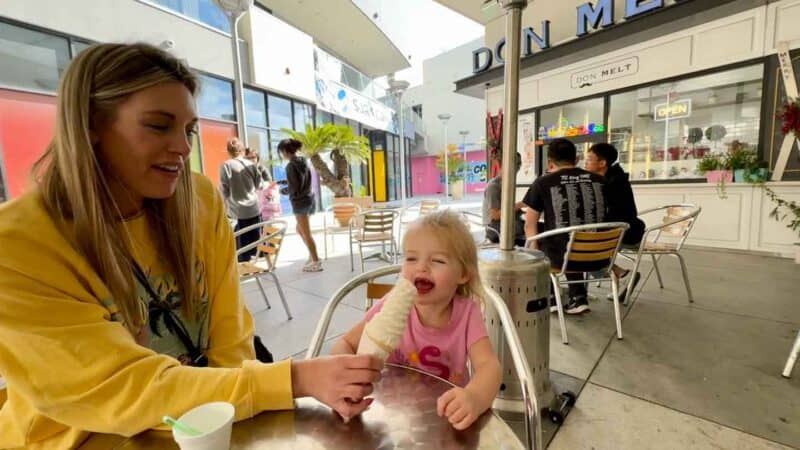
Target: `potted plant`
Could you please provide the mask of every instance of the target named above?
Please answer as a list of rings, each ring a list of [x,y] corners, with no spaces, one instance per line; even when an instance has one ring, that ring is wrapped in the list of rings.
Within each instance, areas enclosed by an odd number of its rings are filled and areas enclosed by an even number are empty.
[[[448,180],[450,184],[449,192],[455,200],[459,200],[463,198],[463,170],[464,162],[455,144],[449,144],[447,147],[447,158]],[[443,174],[445,170],[444,151],[438,155],[436,163],[437,167]]]
[[[768,175],[768,162],[756,159],[749,162],[743,173],[744,182],[755,184],[766,182]]]
[[[772,200],[776,205],[770,213],[769,217],[781,222],[788,220],[786,226],[797,234],[800,240],[800,204],[794,201],[789,201],[782,199],[773,191],[768,186],[765,190],[766,196]],[[800,242],[795,242],[795,263],[800,264]]]
[[[733,180],[733,173],[730,169],[728,158],[726,156],[716,153],[708,153],[698,162],[698,170],[701,174],[705,174],[708,184],[716,184],[718,196],[723,199],[727,197],[725,185]]]
[[[757,158],[755,150],[749,145],[734,139],[729,145],[729,149],[726,157],[727,165],[734,173],[734,180],[737,182],[744,182],[744,178],[746,170]]]

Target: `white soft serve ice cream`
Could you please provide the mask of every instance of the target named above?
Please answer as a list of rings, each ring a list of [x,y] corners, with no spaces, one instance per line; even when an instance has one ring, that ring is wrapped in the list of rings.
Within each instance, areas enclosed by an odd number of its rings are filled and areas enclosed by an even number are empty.
[[[399,344],[405,329],[410,311],[417,293],[416,286],[401,276],[397,283],[387,295],[381,310],[366,324],[360,340],[357,352],[359,354],[371,354],[386,359]]]

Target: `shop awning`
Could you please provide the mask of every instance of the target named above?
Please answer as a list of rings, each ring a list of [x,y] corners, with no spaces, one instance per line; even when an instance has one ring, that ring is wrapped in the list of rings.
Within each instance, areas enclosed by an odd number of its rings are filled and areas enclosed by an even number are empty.
[[[454,11],[479,23],[485,25],[496,18],[500,16],[504,15],[504,11],[496,0],[434,0],[438,3]]]
[[[272,11],[275,16],[313,37],[320,46],[329,50],[365,74],[372,77],[383,76],[410,67],[408,60],[387,36],[350,0],[255,0],[260,4]]]

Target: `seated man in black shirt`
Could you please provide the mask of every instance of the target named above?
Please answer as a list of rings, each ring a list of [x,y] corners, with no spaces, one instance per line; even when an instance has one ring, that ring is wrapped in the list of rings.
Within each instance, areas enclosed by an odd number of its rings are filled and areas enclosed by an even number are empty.
[[[624,171],[618,163],[618,152],[613,145],[606,143],[598,143],[589,148],[585,164],[586,170],[605,177],[606,189],[606,221],[619,221],[628,223],[630,227],[624,234],[622,246],[627,248],[638,249],[645,230],[645,224],[638,216],[635,200],[628,174]],[[628,272],[615,264],[614,271],[619,279],[626,276]],[[627,292],[625,288],[619,295],[620,302],[624,302]],[[640,276],[637,272],[634,276],[632,285],[634,289]]]
[[[530,238],[541,232],[571,226],[603,222],[605,217],[604,184],[601,176],[576,167],[577,153],[575,145],[567,139],[555,139],[548,145],[548,174],[539,177],[530,187],[523,200],[528,207],[525,220],[525,235]],[[553,267],[561,268],[569,236],[564,234],[540,241],[534,241],[550,260]],[[580,314],[589,310],[586,284],[569,284],[569,298],[564,310],[569,314]],[[567,274],[567,279],[572,280],[584,279],[582,273]],[[539,230],[539,217],[544,213],[545,230]]]

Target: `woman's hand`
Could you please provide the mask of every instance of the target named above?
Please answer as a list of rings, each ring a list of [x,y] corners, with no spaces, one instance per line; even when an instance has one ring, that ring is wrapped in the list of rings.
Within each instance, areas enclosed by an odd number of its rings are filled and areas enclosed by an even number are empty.
[[[310,396],[327,405],[339,413],[346,422],[364,411],[371,403],[373,399],[364,399],[374,391],[372,384],[380,379],[380,372],[383,367],[383,362],[378,358],[368,355],[339,355],[292,362],[292,385],[294,398]]]
[[[454,387],[449,390],[440,396],[437,401],[437,414],[441,417],[446,417],[453,427],[458,430],[463,430],[469,427],[480,415],[483,411],[477,399],[471,392],[464,388],[458,387]]]

